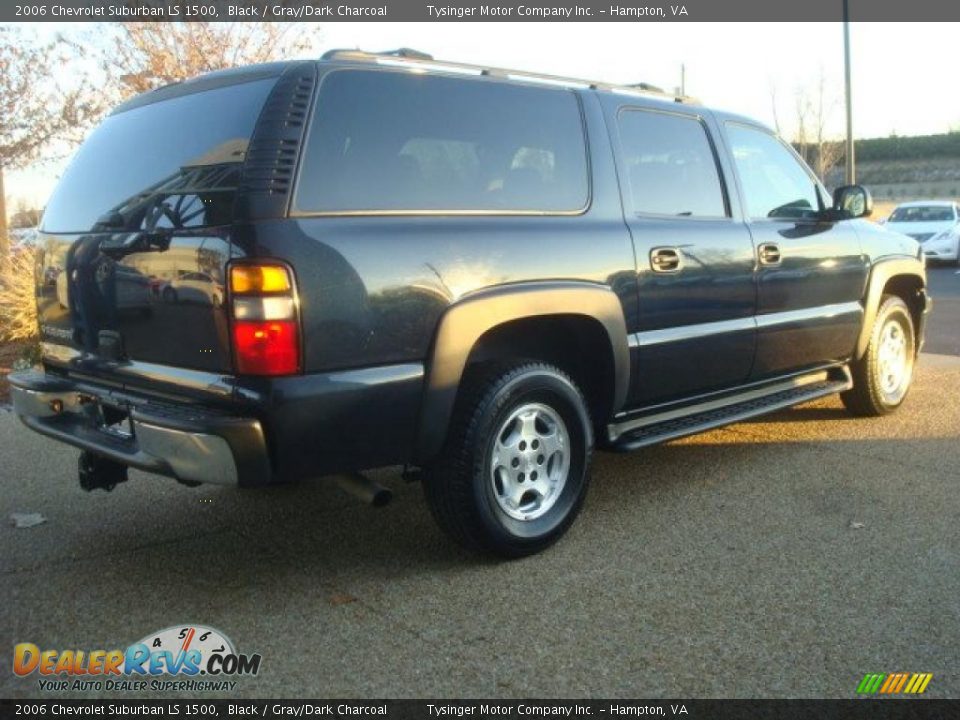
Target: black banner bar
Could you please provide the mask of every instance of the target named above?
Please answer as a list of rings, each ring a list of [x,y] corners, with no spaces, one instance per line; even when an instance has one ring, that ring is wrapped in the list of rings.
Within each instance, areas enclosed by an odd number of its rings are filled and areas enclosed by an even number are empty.
[[[0,21],[62,22],[115,21],[150,21],[297,22],[301,21],[482,22],[524,21],[577,22],[615,22],[836,21],[842,20],[842,0],[805,0],[798,2],[755,0],[580,0],[574,2],[559,0],[495,0],[490,3],[456,0],[348,0],[343,2],[314,0],[5,0],[0,5]],[[859,21],[915,22],[960,20],[960,3],[937,0],[850,0],[851,20]]]
[[[114,700],[0,700],[0,718],[93,717],[158,717],[187,719],[200,718],[388,718],[395,720],[459,720],[464,717],[482,720],[542,720],[546,718],[580,718],[623,720],[627,718],[688,718],[693,720],[791,720],[795,718],[825,720],[875,720],[942,719],[960,716],[960,700],[911,699],[907,700],[865,698],[856,700],[485,700],[454,701],[440,700],[263,700]]]

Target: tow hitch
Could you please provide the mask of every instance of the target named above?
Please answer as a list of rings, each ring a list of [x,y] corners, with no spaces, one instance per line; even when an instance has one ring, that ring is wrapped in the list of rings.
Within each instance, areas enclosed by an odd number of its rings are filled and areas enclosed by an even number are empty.
[[[119,483],[127,481],[127,466],[83,450],[78,461],[78,472],[80,485],[83,490],[90,491],[97,489],[102,489],[109,492]]]

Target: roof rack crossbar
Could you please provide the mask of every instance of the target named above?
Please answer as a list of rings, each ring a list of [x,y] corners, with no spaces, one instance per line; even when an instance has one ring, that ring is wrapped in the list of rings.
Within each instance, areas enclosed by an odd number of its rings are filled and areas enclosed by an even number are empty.
[[[643,82],[627,85],[526,71],[484,66],[464,63],[434,60],[429,54],[407,48],[401,48],[397,50],[382,52],[369,52],[360,50],[340,49],[328,51],[321,58],[325,60],[338,60],[368,62],[376,62],[381,59],[388,59],[397,64],[410,64],[413,68],[421,64],[436,70],[447,70],[457,72],[467,72],[491,77],[506,78],[558,85],[566,85],[615,92],[640,93],[670,99],[678,103],[699,104],[695,98],[669,93],[656,86]]]

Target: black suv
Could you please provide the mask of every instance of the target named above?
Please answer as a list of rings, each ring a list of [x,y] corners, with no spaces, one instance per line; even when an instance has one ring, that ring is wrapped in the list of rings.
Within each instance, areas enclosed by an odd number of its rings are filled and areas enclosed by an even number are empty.
[[[929,303],[919,244],[859,218],[870,213],[870,195],[858,185],[839,188],[832,199],[792,149],[761,124],[652,90],[440,62],[418,53],[334,51],[318,62],[286,62],[219,72],[143,94],[118,107],[82,146],[45,209],[38,267],[55,269],[57,282],[37,282],[44,370],[12,376],[15,411],[31,429],[80,448],[80,484],[110,489],[134,467],[193,483],[210,482],[248,487],[329,475],[346,476],[354,489],[376,489],[359,470],[398,464],[421,477],[429,506],[442,528],[464,545],[510,556],[534,553],[558,538],[574,520],[586,493],[592,449],[633,450],[837,392],[855,415],[881,415],[899,407],[908,389]]]

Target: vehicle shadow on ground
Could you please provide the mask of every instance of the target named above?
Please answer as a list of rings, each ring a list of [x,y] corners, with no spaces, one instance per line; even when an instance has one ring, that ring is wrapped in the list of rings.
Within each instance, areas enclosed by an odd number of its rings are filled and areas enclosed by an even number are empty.
[[[645,632],[678,633],[696,646],[698,622],[715,628],[720,648],[725,625],[697,599],[706,594],[724,599],[717,614],[732,613],[756,593],[758,606],[800,608],[823,582],[861,584],[888,571],[890,546],[904,575],[890,584],[913,582],[924,567],[945,563],[955,515],[952,483],[943,479],[943,458],[955,456],[956,438],[896,438],[894,425],[868,426],[865,437],[776,440],[778,417],[627,454],[598,453],[585,510],[564,540],[537,557],[506,563],[459,549],[438,530],[425,506],[420,485],[404,483],[395,468],[371,473],[396,491],[394,503],[382,510],[363,506],[327,480],[249,491],[212,487],[184,488],[138,474],[113,493],[88,496],[73,488],[60,488],[65,515],[35,529],[0,533],[8,556],[7,537],[19,545],[24,537],[54,545],[59,557],[4,573],[6,602],[17,638],[61,638],[83,648],[187,621],[201,622],[239,635],[245,645],[265,652],[277,673],[308,673],[285,655],[291,646],[307,653],[318,642],[331,650],[318,656],[335,671],[338,657],[376,647],[410,665],[424,646],[468,657],[494,657],[497,645],[475,627],[474,615],[497,618],[501,631],[523,639],[536,635],[515,612],[545,597],[549,608],[601,607],[599,620],[610,623],[629,616],[633,637],[649,639]],[[939,480],[917,484],[905,505],[902,477],[922,478],[924,464],[939,468]],[[911,458],[901,474],[891,474],[888,458]],[[840,408],[809,407],[798,410],[830,416]],[[88,628],[79,632],[75,618],[97,618]],[[855,424],[837,424],[848,432],[862,432]],[[253,684],[243,693],[267,692]],[[609,647],[591,649],[601,658]]]
[[[763,426],[772,423],[807,423],[814,422],[847,421],[851,420],[853,416],[842,407],[801,407],[782,410],[766,416],[745,420],[738,424],[753,426]]]
[[[428,511],[419,483],[404,483],[396,468],[372,472],[373,477],[395,490],[395,500],[385,508],[371,508],[344,494],[329,478],[292,485],[245,491],[213,487],[183,488],[134,514],[121,513],[108,524],[77,514],[61,543],[69,547],[72,557],[95,566],[110,565],[108,576],[116,575],[132,586],[142,582],[179,582],[193,570],[193,591],[211,590],[210,599],[227,590],[315,579],[329,582],[332,589],[361,575],[386,581],[399,575],[432,575],[461,566],[495,566],[504,561],[458,548],[439,531]],[[733,490],[723,488],[724,482],[751,483],[751,478],[769,480],[770,493],[783,492],[776,482],[786,477],[792,483],[817,478],[821,471],[803,466],[810,461],[797,455],[813,446],[833,460],[843,457],[854,463],[865,456],[894,457],[928,458],[933,462],[956,449],[955,438],[899,440],[883,438],[782,443],[753,436],[764,422],[756,421],[740,435],[722,431],[629,454],[597,453],[588,502],[571,535],[581,537],[559,544],[561,554],[571,549],[571,543],[603,543],[604,525],[631,523],[663,502],[702,493],[702,502]],[[842,409],[813,407],[792,410],[769,419],[768,424],[848,417]],[[113,492],[131,503],[140,483],[168,482],[153,477],[136,477]],[[89,582],[94,586],[101,576],[94,573]]]

